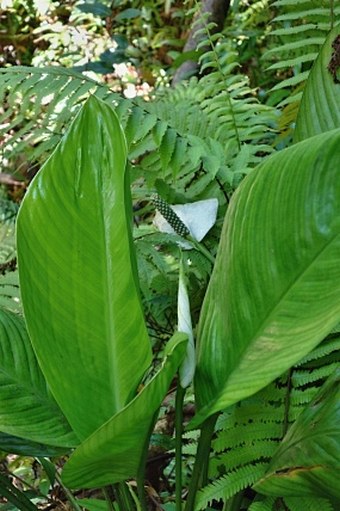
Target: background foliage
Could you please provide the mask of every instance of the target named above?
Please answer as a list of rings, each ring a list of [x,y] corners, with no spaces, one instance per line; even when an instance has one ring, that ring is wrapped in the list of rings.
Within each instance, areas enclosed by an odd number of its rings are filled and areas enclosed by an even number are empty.
[[[152,223],[155,209],[151,198],[155,192],[169,204],[181,204],[216,197],[219,205],[216,223],[200,246],[192,245],[187,253],[187,276],[194,326],[197,319],[216,253],[222,222],[232,194],[246,175],[267,156],[288,146],[291,142],[305,82],[330,29],[340,22],[340,7],[336,2],[305,0],[232,1],[222,30],[216,34],[208,18],[200,17],[200,41],[195,54],[186,55],[181,52],[190,29],[195,23],[196,3],[154,0],[126,2],[3,0],[0,13],[0,132],[1,150],[0,305],[8,314],[21,312],[16,263],[14,223],[17,210],[28,183],[55,146],[87,96],[92,93],[115,107],[127,137],[134,209],[134,237],[138,255],[138,267],[147,326],[153,341],[155,354],[160,353],[176,327],[177,319],[176,301],[181,234],[160,233]],[[333,331],[320,346],[286,374],[259,393],[237,405],[220,417],[211,455],[210,476],[214,481],[202,490],[199,497],[198,510],[223,500],[243,499],[243,509],[258,511],[266,509],[302,509],[293,498],[262,497],[249,488],[264,472],[272,455],[287,429],[339,362],[339,334]],[[53,503],[64,499],[47,465],[23,457],[14,440],[3,437],[0,441],[4,451],[15,453],[16,457],[3,457],[3,471],[36,502]],[[172,477],[172,396],[163,409],[163,423],[155,434],[156,453],[162,460],[149,476],[158,499],[171,507]],[[199,62],[200,74],[172,87],[170,82],[178,66],[190,57]],[[187,433],[185,478],[189,475],[196,446],[196,432]],[[319,502],[305,497],[304,509],[332,510],[332,504],[325,500]],[[12,510],[19,508],[6,498],[5,509]],[[190,419],[192,399],[189,395],[186,410]],[[238,444],[240,429],[245,440]]]

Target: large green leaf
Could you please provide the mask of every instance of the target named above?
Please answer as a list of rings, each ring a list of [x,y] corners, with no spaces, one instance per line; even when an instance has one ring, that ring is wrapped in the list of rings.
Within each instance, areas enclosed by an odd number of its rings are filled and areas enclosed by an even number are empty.
[[[322,47],[310,73],[304,90],[298,113],[294,135],[294,141],[300,141],[320,133],[340,127],[340,68],[339,64],[340,52],[340,23],[331,31]]]
[[[92,96],[80,111],[64,138],[31,184],[20,209],[17,228],[17,243],[20,281],[23,305],[29,333],[43,371],[57,401],[79,437],[84,439],[126,404],[135,393],[141,378],[151,359],[151,349],[144,321],[136,278],[136,269],[131,234],[131,202],[125,170],[126,158],[125,138],[113,108]]]
[[[0,309],[0,431],[27,439],[53,446],[65,446],[72,447],[79,443],[62,413],[47,388],[45,380],[36,360],[24,323],[21,317],[11,312]],[[1,435],[0,436],[0,449],[2,448]]]
[[[71,488],[89,488],[103,486],[124,480],[137,475],[146,443],[148,442],[155,415],[164,397],[174,375],[184,357],[186,351],[187,339],[186,335],[178,333],[172,339],[171,346],[161,368],[157,373],[136,397],[123,409],[114,416],[80,445],[74,452],[65,466],[62,475],[64,483]]]
[[[6,433],[0,432],[0,451],[3,451],[9,453],[40,458],[45,457],[51,457],[60,456],[69,452],[71,448],[63,447],[56,447],[48,445],[43,444],[12,435]]]
[[[340,465],[340,367],[336,372],[328,379],[309,406],[301,413],[284,438],[278,450],[274,455],[267,473],[255,486],[258,491],[268,495],[291,496],[313,495],[319,497],[331,498],[340,503],[340,487],[339,483]]]
[[[256,392],[293,365],[319,343],[340,319],[340,188],[339,165],[340,130],[335,130],[295,145],[269,158],[248,176],[234,195],[226,216],[216,262],[202,310],[198,335],[198,357],[195,382],[197,400],[199,409],[193,427],[209,416]]]

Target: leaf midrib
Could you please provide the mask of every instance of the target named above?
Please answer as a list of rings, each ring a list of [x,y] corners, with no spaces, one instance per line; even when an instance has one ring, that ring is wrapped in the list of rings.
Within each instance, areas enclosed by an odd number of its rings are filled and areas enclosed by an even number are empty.
[[[115,341],[114,312],[113,307],[115,301],[110,279],[113,273],[110,262],[112,254],[110,248],[110,234],[111,220],[105,220],[112,217],[112,210],[109,215],[105,215],[106,203],[106,197],[103,201],[99,201],[103,228],[103,236],[105,260],[105,281],[107,301],[106,301],[105,305],[107,312],[106,317],[108,320],[105,326],[106,334],[106,339],[110,360],[110,387],[113,394],[116,411],[118,411],[123,408],[124,402],[122,401],[121,390],[119,383],[122,379],[118,377],[119,373],[119,369],[118,358],[115,352]],[[102,188],[104,186],[102,173],[100,171],[100,178],[102,182]]]

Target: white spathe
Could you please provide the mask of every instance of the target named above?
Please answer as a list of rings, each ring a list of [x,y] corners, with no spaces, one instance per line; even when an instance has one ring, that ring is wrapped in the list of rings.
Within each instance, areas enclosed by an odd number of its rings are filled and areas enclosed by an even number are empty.
[[[185,274],[182,261],[180,267],[178,294],[178,331],[188,334],[188,342],[186,355],[179,369],[179,376],[180,384],[184,389],[188,387],[193,380],[195,369],[195,349],[192,325],[189,298],[185,281]]]
[[[197,241],[201,241],[208,232],[213,226],[216,220],[218,207],[218,200],[214,198],[211,199],[203,200],[192,203],[180,205],[171,205],[171,207],[189,230],[192,237]],[[174,230],[160,213],[157,210],[154,220],[154,225],[162,232],[175,234]]]

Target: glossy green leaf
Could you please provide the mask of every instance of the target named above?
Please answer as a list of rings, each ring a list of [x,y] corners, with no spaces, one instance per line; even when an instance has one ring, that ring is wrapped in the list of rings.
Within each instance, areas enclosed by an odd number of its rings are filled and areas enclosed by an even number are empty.
[[[195,381],[196,394],[199,411],[193,422],[195,426],[207,417],[256,392],[297,362],[320,342],[340,320],[340,205],[339,162],[340,130],[335,130],[295,145],[270,157],[246,178],[233,197],[226,216],[216,262],[201,313],[198,336],[198,356]]]
[[[71,488],[92,488],[115,483],[137,475],[146,443],[148,442],[156,413],[179,366],[182,361],[186,351],[187,339],[186,335],[178,333],[173,336],[162,367],[137,396],[123,409],[114,416],[80,445],[74,452],[64,467],[62,478],[65,485]]]
[[[23,306],[30,336],[45,376],[56,399],[79,438],[84,439],[125,405],[134,394],[141,379],[151,360],[151,349],[143,317],[136,275],[135,255],[131,235],[131,200],[128,188],[128,178],[125,172],[126,158],[125,138],[117,118],[111,107],[94,97],[90,97],[77,116],[59,145],[33,181],[24,199],[18,216],[17,239],[19,270]]]
[[[329,34],[318,56],[308,77],[304,90],[298,113],[294,135],[294,141],[297,142],[321,133],[340,127],[340,69],[339,65],[340,31],[340,23]]]
[[[72,447],[79,443],[62,413],[47,388],[45,380],[40,370],[29,339],[27,333],[24,322],[20,316],[0,309],[0,431],[12,435],[53,446],[61,446]],[[0,433],[0,449],[3,447]]]
[[[340,367],[336,372],[328,379],[312,402],[303,411],[289,430],[272,460],[266,475],[255,485],[256,490],[267,495],[292,496],[300,497],[304,495],[312,495],[318,497],[325,497],[340,502],[340,487],[339,483],[340,465]]]
[[[9,453],[27,456],[38,457],[49,457],[60,456],[69,452],[71,448],[63,447],[65,448],[46,445],[2,432],[0,432],[0,451],[3,451]]]

